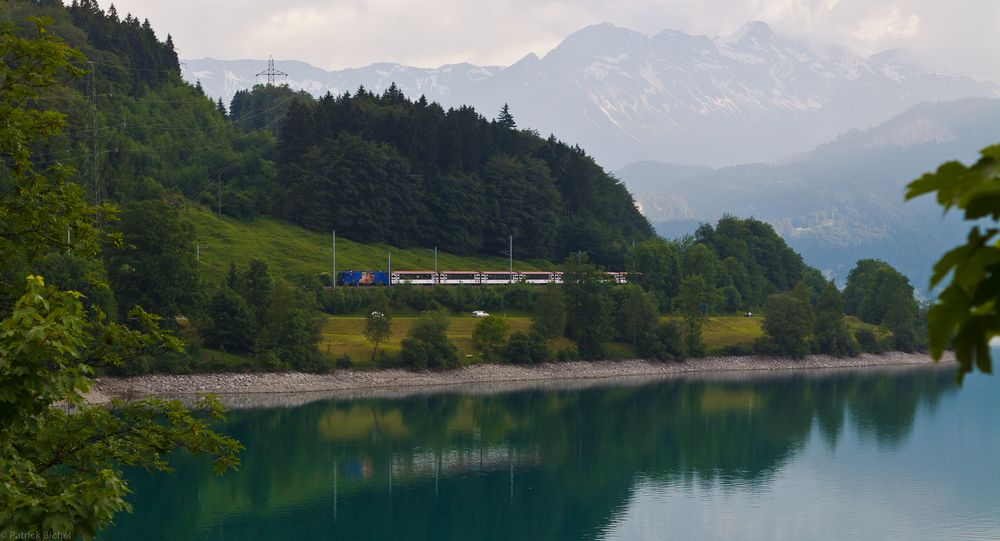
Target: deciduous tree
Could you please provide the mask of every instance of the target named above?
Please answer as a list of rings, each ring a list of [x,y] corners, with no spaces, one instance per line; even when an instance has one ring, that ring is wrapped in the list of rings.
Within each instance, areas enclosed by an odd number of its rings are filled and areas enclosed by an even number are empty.
[[[974,222],[989,218],[993,222],[990,226],[972,225],[965,243],[947,252],[934,266],[930,287],[940,286],[950,276],[950,281],[939,294],[936,302],[929,309],[927,314],[929,347],[932,355],[939,360],[948,344],[953,344],[956,356],[960,364],[960,376],[976,368],[990,374],[992,367],[989,340],[1000,333],[1000,261],[1000,249],[997,239],[1000,229],[995,225],[1000,218],[1000,197],[996,188],[1000,179],[1000,144],[983,149],[980,159],[970,167],[956,161],[943,164],[933,173],[926,174],[908,185],[907,200],[934,192],[938,202],[947,211],[953,208],[963,211],[963,219]]]
[[[495,315],[491,315],[479,320],[476,324],[473,330],[472,336],[473,346],[487,359],[493,359],[501,346],[502,347],[506,341],[509,330],[509,325],[506,319]]]
[[[456,367],[459,363],[457,347],[447,338],[447,333],[450,323],[445,313],[439,312],[429,312],[422,315],[420,319],[411,327],[406,338],[402,342],[401,356],[404,364],[409,367],[418,369],[425,368],[439,369]]]
[[[619,334],[634,345],[638,343],[639,337],[652,331],[658,323],[659,314],[654,304],[647,293],[639,285],[631,284],[626,287],[617,316],[617,324]]]
[[[768,298],[765,308],[765,319],[763,325],[765,337],[771,348],[771,353],[796,358],[804,358],[810,351],[810,344],[808,340],[811,329],[811,315],[809,306],[797,298],[788,294],[772,294]]]
[[[89,389],[95,367],[119,364],[125,359],[158,351],[180,349],[180,342],[160,329],[156,317],[137,307],[128,312],[129,326],[114,324],[98,306],[84,306],[78,293],[47,286],[41,276],[22,276],[15,284],[5,282],[0,302],[0,457],[0,522],[5,531],[35,532],[51,537],[56,533],[90,538],[129,505],[125,499],[128,489],[121,469],[127,466],[158,470],[167,469],[166,456],[177,447],[214,456],[218,472],[235,467],[238,443],[211,430],[208,424],[222,415],[217,401],[205,400],[193,414],[178,402],[148,399],[116,404],[111,408],[86,406],[83,396]],[[13,27],[0,27],[0,217],[0,267],[16,274],[18,262],[31,262],[54,249],[68,250],[97,264],[96,256],[102,243],[95,218],[108,219],[113,213],[111,206],[97,207],[87,204],[80,188],[65,181],[66,169],[37,170],[30,151],[62,128],[63,116],[27,105],[40,89],[58,84],[61,76],[81,73],[73,65],[81,56],[46,30],[46,21],[36,19],[31,37],[21,37]],[[23,294],[12,299],[9,294],[22,286]],[[64,242],[67,230],[74,234],[71,243]]]
[[[680,288],[680,293],[678,299],[678,309],[683,317],[684,337],[685,350],[689,355],[700,356],[704,354],[704,347],[701,336],[702,327],[709,321],[708,314],[710,295],[710,289],[704,277],[700,275],[691,275],[683,279]]]
[[[374,361],[379,344],[387,340],[391,337],[391,317],[388,312],[388,301],[383,292],[378,291],[373,301],[366,319],[364,334],[369,341],[373,344],[373,349],[371,361]]]
[[[563,336],[566,326],[566,300],[562,289],[555,285],[547,285],[542,290],[535,301],[532,318],[532,330],[547,340],[551,340]]]
[[[844,303],[840,292],[833,283],[829,281],[818,298],[814,310],[813,343],[815,352],[841,356],[852,356],[857,355],[859,348],[850,331],[844,318],[843,307]]]
[[[567,320],[567,332],[569,337],[575,340],[580,354],[583,358],[592,359],[601,357],[604,353],[604,343],[611,338],[613,328],[611,322],[611,301],[608,289],[607,277],[601,269],[589,263],[583,257],[578,263],[576,257],[571,256],[566,262],[563,278],[563,290],[566,298]]]

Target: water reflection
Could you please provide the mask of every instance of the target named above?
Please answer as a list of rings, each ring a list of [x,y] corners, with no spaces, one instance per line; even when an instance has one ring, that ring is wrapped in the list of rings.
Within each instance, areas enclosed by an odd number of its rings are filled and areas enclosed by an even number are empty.
[[[635,509],[636,493],[646,489],[652,502],[666,494],[689,494],[692,487],[713,487],[706,494],[764,491],[816,435],[831,450],[846,437],[890,450],[905,445],[919,411],[933,411],[944,397],[956,391],[951,369],[930,368],[899,371],[840,372],[821,376],[789,375],[746,381],[672,379],[639,385],[560,390],[533,390],[490,395],[426,394],[396,399],[328,400],[295,407],[234,411],[225,430],[246,444],[240,473],[216,478],[205,461],[186,456],[177,457],[177,472],[168,476],[134,475],[135,515],[121,517],[118,525],[103,536],[108,539],[193,539],[326,537],[350,539],[578,539],[600,537]]]

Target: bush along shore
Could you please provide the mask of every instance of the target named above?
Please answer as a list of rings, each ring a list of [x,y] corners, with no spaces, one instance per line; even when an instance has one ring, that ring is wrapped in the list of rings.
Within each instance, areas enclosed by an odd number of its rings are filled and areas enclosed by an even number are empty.
[[[766,356],[707,357],[678,362],[663,362],[642,360],[604,361],[580,361],[531,365],[518,365],[483,363],[447,371],[415,371],[399,369],[365,370],[340,370],[331,374],[321,374],[294,372],[237,374],[233,373],[173,375],[155,374],[123,378],[105,377],[97,379],[89,398],[93,402],[101,402],[116,398],[126,399],[150,396],[177,396],[206,394],[291,393],[309,393],[361,389],[455,386],[463,387],[487,383],[534,382],[545,380],[594,379],[648,376],[652,377],[711,372],[740,372],[748,374],[755,371],[833,369],[890,366],[932,365],[934,360],[924,353],[889,352],[881,354],[864,354],[853,357],[837,357],[826,355],[813,355],[800,359]],[[950,365],[953,357],[947,356],[940,363]]]

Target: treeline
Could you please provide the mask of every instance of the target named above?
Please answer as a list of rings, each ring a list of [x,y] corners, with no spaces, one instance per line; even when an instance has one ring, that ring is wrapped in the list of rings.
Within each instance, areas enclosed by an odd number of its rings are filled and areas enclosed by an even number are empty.
[[[766,318],[764,325],[766,335],[756,346],[757,351],[800,357],[810,353],[826,353],[840,356],[856,354],[860,351],[879,353],[890,350],[909,352],[926,349],[926,312],[919,307],[914,295],[914,290],[908,279],[885,262],[868,259],[859,261],[849,275],[844,291],[839,291],[832,283],[827,284],[818,295],[800,283],[790,292],[769,295],[764,309]],[[852,332],[844,318],[845,313],[859,321]]]
[[[72,23],[85,32],[89,42],[96,50],[116,52],[117,60],[124,59],[126,63],[120,66],[113,66],[118,75],[117,80],[129,80],[134,87],[142,85],[159,84],[168,81],[170,74],[179,72],[179,63],[171,36],[167,35],[163,42],[159,42],[147,18],[141,21],[131,14],[126,14],[125,18],[120,18],[114,5],[110,5],[107,12],[102,11],[96,0],[73,0],[68,9]],[[59,0],[36,2],[41,5],[62,5]],[[101,62],[102,56],[91,59],[96,62]]]
[[[512,114],[505,108],[495,121],[486,119],[469,106],[446,110],[422,97],[413,102],[392,85],[380,96],[363,88],[337,96],[329,94],[315,101],[291,101],[280,134],[278,161],[282,189],[275,213],[314,231],[336,229],[354,240],[386,242],[402,246],[434,246],[459,254],[498,254],[507,248],[508,236],[515,236],[517,257],[557,259],[576,251],[588,251],[597,261],[610,266],[622,265],[625,248],[632,242],[652,238],[652,230],[623,185],[607,174],[578,147],[571,147],[551,137],[545,140],[530,130],[517,130]]]
[[[61,165],[70,179],[84,187],[87,200],[121,203],[154,199],[172,200],[185,199],[218,209],[221,199],[223,211],[240,218],[270,213],[277,177],[273,157],[277,140],[269,130],[242,129],[196,86],[187,84],[181,77],[177,55],[170,37],[161,42],[149,23],[128,15],[122,20],[111,6],[105,12],[92,0],[77,1],[67,7],[57,0],[10,0],[0,12],[0,24],[10,24],[26,35],[30,32],[29,16],[51,19],[46,30],[82,53],[71,61],[80,72],[62,80],[62,84],[41,88],[32,106],[66,115],[65,128],[33,148],[40,165]],[[278,125],[278,116],[271,118],[273,127]]]
[[[725,216],[714,226],[705,223],[691,236],[674,241],[657,238],[638,243],[627,252],[626,269],[635,273],[634,280],[652,294],[660,310],[669,311],[680,310],[683,295],[697,298],[703,312],[734,313],[763,306],[768,294],[789,290],[800,281],[817,293],[824,287],[825,280],[819,271],[806,265],[799,254],[790,248],[770,225],[755,219],[743,219]]]

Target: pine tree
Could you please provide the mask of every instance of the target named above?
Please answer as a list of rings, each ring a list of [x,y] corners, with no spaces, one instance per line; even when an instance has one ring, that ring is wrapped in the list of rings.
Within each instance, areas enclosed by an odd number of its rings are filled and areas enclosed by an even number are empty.
[[[496,120],[497,123],[501,126],[510,129],[516,129],[517,126],[515,121],[509,110],[509,106],[506,102],[502,108]]]
[[[216,103],[216,107],[219,112],[222,116],[223,118],[227,118],[227,112],[224,104],[221,98],[222,97],[219,97]]]
[[[406,102],[404,94],[398,87],[395,82],[392,82],[382,95],[382,99],[383,103],[392,105],[393,104],[401,104]]]

